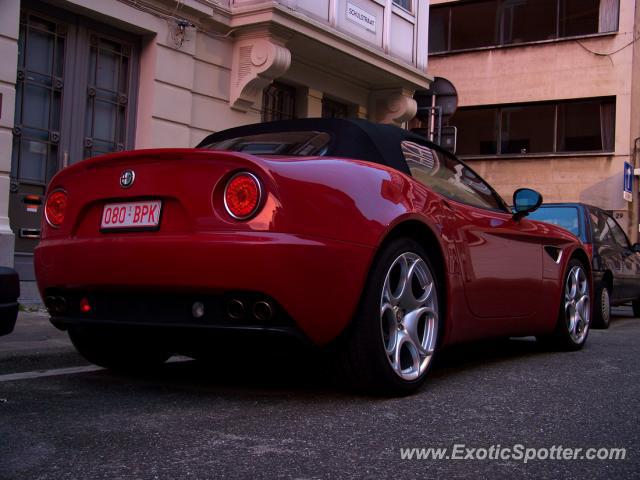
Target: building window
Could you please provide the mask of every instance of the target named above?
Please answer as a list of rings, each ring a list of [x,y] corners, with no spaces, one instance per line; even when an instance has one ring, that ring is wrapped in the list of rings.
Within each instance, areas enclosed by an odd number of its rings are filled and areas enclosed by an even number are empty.
[[[266,87],[263,92],[262,113],[262,121],[288,120],[294,118],[295,114],[295,106],[296,88],[278,82],[274,82]]]
[[[127,131],[131,58],[132,46],[96,33],[90,33],[89,37],[90,49],[89,56],[87,98],[85,120],[84,157],[90,157],[111,152],[124,150],[127,136]]]
[[[430,10],[429,41],[429,53],[439,53],[462,50],[524,43],[603,33],[614,32],[618,30],[619,0],[484,0],[432,6]]]
[[[343,103],[333,100],[326,98],[322,98],[322,118],[345,118],[349,117],[349,106]]]
[[[394,4],[410,12],[412,11],[412,0],[393,0],[393,4]]]
[[[449,124],[458,128],[457,153],[461,155],[487,156],[492,155],[517,155],[578,152],[612,152],[614,148],[615,122],[615,97],[601,98],[548,103],[535,103],[489,107],[461,107],[450,120]]]

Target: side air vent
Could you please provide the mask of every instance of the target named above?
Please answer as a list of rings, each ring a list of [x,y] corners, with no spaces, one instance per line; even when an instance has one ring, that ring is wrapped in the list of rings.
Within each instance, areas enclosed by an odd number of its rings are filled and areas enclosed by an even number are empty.
[[[562,249],[554,246],[545,246],[544,249],[547,254],[552,258],[555,263],[560,263],[560,261],[562,257]]]

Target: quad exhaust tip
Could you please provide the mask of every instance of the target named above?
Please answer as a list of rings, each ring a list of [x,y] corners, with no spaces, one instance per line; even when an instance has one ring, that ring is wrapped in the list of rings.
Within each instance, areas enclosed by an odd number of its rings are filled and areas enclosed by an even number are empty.
[[[273,308],[269,302],[263,301],[259,301],[253,304],[253,314],[255,318],[261,321],[265,322],[271,320],[273,317]]]
[[[241,300],[234,298],[227,303],[227,314],[231,319],[238,320],[245,318],[250,307],[249,313],[257,320],[261,322],[268,322],[274,317],[274,309],[270,302],[264,300],[260,300],[253,303],[253,305],[247,305]]]
[[[235,319],[241,319],[245,316],[246,312],[245,305],[241,300],[237,299],[233,299],[228,302],[227,307],[227,313],[230,318]]]

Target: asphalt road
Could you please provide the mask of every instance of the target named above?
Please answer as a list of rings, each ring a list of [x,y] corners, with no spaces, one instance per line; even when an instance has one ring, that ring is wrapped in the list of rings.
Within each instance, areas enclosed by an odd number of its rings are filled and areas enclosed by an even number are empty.
[[[628,311],[619,311],[608,331],[591,331],[586,348],[576,353],[546,352],[530,339],[493,342],[454,348],[441,354],[425,388],[411,397],[396,399],[371,398],[344,391],[314,358],[287,357],[252,359],[244,351],[226,367],[179,361],[167,364],[160,372],[142,377],[127,377],[100,370],[71,373],[63,368],[87,365],[71,351],[65,339],[36,316],[25,316],[15,334],[0,340],[0,479],[62,479],[303,478],[639,478],[640,464],[640,319],[629,318]],[[520,444],[527,448],[626,448],[625,460],[479,460],[401,460],[401,448],[450,448],[460,443],[469,448],[510,447]],[[25,329],[28,323],[41,343],[34,345]]]

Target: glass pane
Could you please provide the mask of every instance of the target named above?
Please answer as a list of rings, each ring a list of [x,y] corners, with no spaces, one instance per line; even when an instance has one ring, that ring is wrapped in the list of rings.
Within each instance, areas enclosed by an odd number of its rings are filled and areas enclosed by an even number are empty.
[[[504,44],[518,43],[551,39],[556,37],[557,0],[541,0],[531,1],[523,2],[506,2],[503,8],[502,25],[502,40]]]
[[[501,153],[513,153],[520,154],[553,152],[555,106],[551,105],[534,105],[502,108]]]
[[[55,76],[62,78],[64,74],[64,38],[58,38],[56,42],[55,63],[56,63],[55,68]]]
[[[618,224],[613,218],[607,216],[607,222],[610,228],[613,235],[615,241],[618,246],[625,248],[629,248],[629,243],[627,237]]]
[[[265,133],[227,139],[211,143],[200,147],[205,149],[231,151],[238,151],[256,154],[272,154],[294,156],[321,156],[326,154],[327,148],[331,139],[330,135],[324,132],[312,131],[298,132],[290,131],[288,132]]]
[[[560,24],[561,36],[573,36],[598,33],[599,22],[600,0],[561,0],[561,11]]]
[[[88,75],[88,85],[96,85],[96,65],[97,53],[96,49],[92,46],[89,58]]]
[[[112,104],[95,100],[95,112],[93,137],[111,142],[115,141],[115,130],[117,106]]]
[[[49,75],[52,74],[53,64],[54,37],[53,35],[30,29],[28,35],[26,57],[26,69]]]
[[[15,114],[15,124],[22,124],[22,104],[23,86],[23,82],[19,81],[16,84],[16,91]]]
[[[120,77],[119,86],[118,92],[127,94],[126,93],[128,90],[129,65],[129,61],[127,57],[121,57]]]
[[[393,3],[409,11],[411,11],[411,0],[393,0]]]
[[[119,74],[118,69],[119,57],[113,53],[107,52],[101,50],[98,55],[98,67],[97,72],[96,85],[100,88],[116,91],[118,90],[118,84]]]
[[[60,131],[61,106],[61,92],[53,92],[53,100],[51,105],[51,109],[50,124],[49,128],[54,131]]]
[[[23,125],[36,128],[49,129],[49,116],[51,96],[51,92],[49,89],[29,84],[25,84],[25,90],[24,105],[22,121]]]
[[[483,180],[461,163],[453,158],[435,151],[414,142],[403,141],[401,145],[405,159],[413,177],[420,182],[446,197],[454,200],[484,208],[499,209],[499,205],[491,190]]]
[[[451,30],[451,49],[456,50],[495,45],[497,42],[496,28],[497,24],[497,0],[484,2],[466,4],[452,7]]]
[[[483,108],[481,109],[459,109],[454,115],[448,123],[452,126],[456,126],[458,130],[457,145],[457,153],[460,155],[493,155],[497,153],[497,108]]]
[[[588,100],[566,103],[561,103],[558,107],[558,151],[570,152],[575,151],[598,151],[603,150],[602,136],[601,127],[601,100]]]
[[[21,150],[19,172],[20,179],[25,180],[31,180],[41,182],[46,181],[46,166],[47,160],[48,144],[31,140],[23,140],[21,143]]]
[[[50,181],[57,171],[58,169],[58,148],[54,145],[49,145],[49,153],[47,165],[46,180],[47,182]]]
[[[44,142],[48,142],[49,138],[49,134],[48,130],[35,129],[24,127],[23,126],[22,137],[25,139],[35,140]]]
[[[581,236],[578,213],[578,209],[574,207],[544,207],[544,206],[533,212],[529,213],[528,218],[533,220],[537,220],[559,226],[569,231],[575,235],[580,237],[585,242],[587,237]]]
[[[19,35],[18,48],[18,67],[24,66],[25,40],[25,30],[26,30],[24,25],[20,25]]]
[[[98,155],[96,154],[110,153],[115,151],[115,146],[113,142],[107,141],[103,141],[94,139],[93,156]]]
[[[433,8],[430,10],[429,29],[429,53],[443,52],[448,50],[449,24],[449,13],[450,9],[448,8]]]

